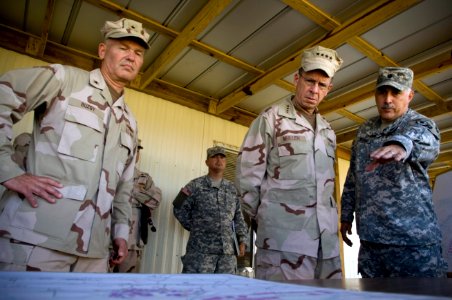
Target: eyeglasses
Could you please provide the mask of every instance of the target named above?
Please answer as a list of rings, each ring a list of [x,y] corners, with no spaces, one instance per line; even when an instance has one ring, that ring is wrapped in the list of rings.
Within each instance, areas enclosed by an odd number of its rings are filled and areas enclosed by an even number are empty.
[[[299,76],[303,79],[307,86],[311,87],[315,87],[317,83],[318,85],[319,90],[323,92],[328,91],[330,85],[325,83],[320,82],[313,79],[305,78],[305,77],[301,75]]]

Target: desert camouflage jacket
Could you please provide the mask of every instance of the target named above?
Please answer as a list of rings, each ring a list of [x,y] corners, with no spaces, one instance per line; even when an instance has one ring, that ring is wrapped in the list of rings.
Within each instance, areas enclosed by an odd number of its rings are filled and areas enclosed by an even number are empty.
[[[64,196],[52,205],[41,199],[38,208],[33,208],[17,194],[10,191],[5,192],[1,200],[0,230],[3,236],[80,256],[101,258],[107,256],[110,236],[128,239],[131,210],[130,200],[133,184],[133,175],[137,142],[137,123],[125,103],[123,96],[113,103],[108,87],[101,74],[99,68],[90,72],[71,67],[59,65],[15,70],[3,75],[0,79],[0,183],[24,173],[17,164],[11,160],[11,147],[12,125],[23,117],[28,111],[34,111],[33,135],[27,160],[27,172],[37,175],[50,177],[62,183],[64,187],[59,190]]]
[[[437,158],[439,151],[439,130],[433,121],[410,109],[405,114],[388,127],[381,129],[381,122],[379,117],[374,118],[361,125],[353,144],[349,171],[346,180],[342,196],[341,213],[341,221],[351,223],[356,215],[357,232],[361,240],[377,243],[397,245],[423,245],[437,243],[441,240],[440,231],[433,206],[432,197],[427,168]],[[371,163],[370,153],[380,147],[395,143],[404,147],[408,155],[402,162],[392,162],[381,165],[371,171],[366,171],[366,167]]]
[[[320,115],[316,113],[316,127],[314,131],[308,120],[297,114],[290,97],[270,107],[260,114],[252,123],[241,147],[238,157],[236,173],[236,184],[242,197],[244,211],[257,221],[257,229],[256,246],[262,248],[297,253],[317,258],[320,240],[324,259],[339,256],[337,204],[334,198],[335,171],[334,170],[336,139],[334,132],[328,123]]]
[[[241,211],[240,203],[236,188],[230,181],[223,179],[219,188],[213,186],[210,177],[206,175],[190,181],[181,191],[174,201],[173,211],[175,216],[186,230],[190,231],[190,235],[185,252],[190,253],[217,254],[234,254],[233,228],[232,225],[234,223],[238,242],[247,244],[248,230]]]

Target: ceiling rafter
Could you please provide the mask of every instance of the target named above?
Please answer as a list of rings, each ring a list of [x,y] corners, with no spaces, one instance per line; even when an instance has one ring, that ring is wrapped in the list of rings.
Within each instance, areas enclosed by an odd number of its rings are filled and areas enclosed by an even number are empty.
[[[257,115],[236,106],[249,96],[272,84],[293,92],[295,87],[292,83],[281,79],[298,69],[301,52],[306,47],[317,44],[332,48],[338,48],[337,42],[346,43],[379,65],[398,65],[391,58],[384,55],[384,50],[379,50],[357,35],[367,32],[373,28],[421,1],[383,0],[376,0],[374,4],[360,2],[355,6],[342,11],[340,15],[335,19],[305,0],[280,0],[321,26],[328,32],[314,41],[314,34],[309,37],[310,44],[281,59],[279,63],[265,70],[259,68],[195,39],[196,35],[190,40],[183,31],[179,32],[118,4],[118,0],[77,0],[86,4],[88,3],[119,16],[132,18],[143,23],[147,29],[166,36],[173,40],[171,44],[180,39],[189,47],[253,75],[254,79],[222,98],[218,99],[158,78],[158,74],[149,80],[149,84],[140,84],[140,80],[132,83],[131,87],[152,95],[201,111],[210,113],[239,124],[248,126]],[[45,13],[45,17],[41,23],[42,29],[38,35],[31,34],[24,29],[19,32],[4,25],[0,25],[0,44],[6,48],[31,55],[53,63],[65,63],[78,66],[85,69],[90,69],[94,66],[98,66],[99,60],[96,56],[47,40],[47,36],[53,15],[54,0],[48,0]],[[399,64],[412,68],[415,74],[414,90],[432,102],[412,108],[428,117],[434,117],[452,113],[452,102],[447,96],[438,94],[421,80],[436,73],[443,73],[452,66],[452,45],[442,44],[440,49],[435,47]],[[319,109],[322,114],[335,112],[359,124],[366,121],[347,107],[372,98],[376,81],[369,79],[370,82],[360,81],[345,88],[348,92],[327,99],[320,104]],[[338,148],[342,147],[346,150],[347,146],[344,142],[350,142],[355,136],[358,125],[337,131]],[[451,143],[451,132],[441,132],[442,143]],[[435,171],[445,167],[446,161],[434,167]],[[184,47],[173,49],[176,54],[184,52]],[[170,64],[172,59],[167,59],[165,63]],[[448,144],[443,152],[450,148]],[[141,79],[146,74],[140,73]],[[449,169],[452,163],[448,161]],[[38,53],[39,46],[42,52]]]
[[[319,110],[324,114],[334,112],[341,108],[355,104],[365,100],[373,96],[375,84],[375,80],[373,80],[356,89],[337,96],[321,103],[319,106]],[[452,53],[450,49],[435,55],[435,56],[411,66],[409,67],[413,70],[415,77],[415,81],[421,81],[422,79],[435,73],[442,72],[452,67]],[[443,111],[451,111],[446,102],[437,106]]]
[[[429,173],[430,180],[434,182],[435,181],[437,176],[444,173],[449,171],[452,170],[452,165],[450,164],[445,164],[444,166],[433,169],[429,169],[428,173]]]
[[[29,54],[39,57],[43,57],[46,46],[48,39],[48,32],[49,32],[55,4],[55,0],[48,0],[46,8],[43,23],[42,21],[41,34],[39,38],[30,36],[25,51]]]
[[[156,78],[165,65],[169,63],[205,29],[213,19],[214,19],[229,5],[232,0],[210,0],[198,13],[195,17],[191,19],[189,23],[185,26],[180,35],[178,35],[162,53],[156,58],[154,62],[144,73],[142,77],[141,88],[143,88]]]
[[[324,114],[335,112],[342,107],[344,107],[361,102],[373,96],[375,83],[373,80],[360,88],[350,92],[338,96],[320,104],[319,110]],[[415,76],[415,80],[420,81],[424,78],[438,72],[443,71],[452,67],[452,54],[451,50],[448,50],[410,67],[413,69]],[[415,110],[430,118],[452,112],[452,100],[440,105],[435,104]],[[349,142],[355,138],[359,125],[355,125],[347,130],[337,133],[337,143],[339,144]],[[448,133],[445,137],[442,136],[442,142],[452,142],[452,133]]]
[[[450,152],[445,152],[438,155],[437,160],[436,158],[435,163],[446,163],[452,161],[452,151],[448,151]]]
[[[97,7],[111,11],[121,16],[135,19],[144,24],[147,28],[160,34],[163,34],[174,39],[178,37],[181,33],[163,25],[134,11],[130,10],[108,0],[83,0]],[[194,39],[190,41],[189,46],[199,51],[215,58],[225,63],[236,67],[252,74],[263,74],[265,71],[256,67],[211,46]],[[276,84],[281,87],[289,90],[293,90],[290,84],[283,80],[278,80]]]
[[[345,25],[342,25],[337,28],[337,32],[327,34],[320,40],[315,42],[325,47],[332,48],[336,48],[356,35],[364,33],[410,7],[419,2],[419,0],[395,0],[378,7],[364,16],[358,15],[359,19]],[[231,107],[236,105],[249,96],[268,86],[277,80],[296,70],[300,64],[300,55],[303,49],[300,49],[285,59],[275,67],[221,99],[217,109],[217,113],[224,111]],[[322,16],[328,16],[324,12]]]
[[[328,30],[340,31],[340,23],[330,16],[307,1],[283,0],[283,2],[305,15],[309,17],[315,22]],[[382,53],[372,45],[363,39],[357,36],[353,36],[346,42],[350,45],[361,52],[380,66],[399,66],[392,59]],[[416,90],[429,100],[437,104],[443,109],[447,109],[445,105],[445,100],[417,78],[421,78],[428,74],[421,74],[421,76],[416,76],[413,85]],[[352,95],[354,98],[348,97],[351,101],[346,104],[350,105],[366,99],[373,94],[374,84],[372,83],[359,90],[354,92],[359,94],[360,98]],[[331,106],[334,102],[335,107],[334,111],[358,123],[362,123],[355,120],[355,115],[340,107],[345,107],[343,99],[339,99],[339,101],[332,100],[324,103]],[[381,1],[368,9],[369,12],[376,7],[383,7],[386,1]],[[443,68],[450,65],[450,51],[449,53],[448,62],[439,64],[439,68]],[[362,11],[360,15],[356,15],[353,19],[358,19],[367,14],[367,11]],[[406,9],[401,2],[397,13]],[[322,107],[323,102],[319,108],[324,113],[331,112]],[[354,22],[351,18],[349,22],[359,27],[359,22]],[[408,5],[413,5],[420,1],[414,1],[411,3],[404,3]],[[434,68],[429,69],[434,71]]]
[[[107,0],[84,0],[84,1],[102,9],[106,9],[124,17],[132,18],[142,23],[150,30],[167,36],[174,39],[178,37],[181,33],[163,25],[158,22],[117,4]],[[225,53],[213,47],[198,41],[199,40],[192,40],[189,45],[197,50],[202,52],[219,60],[244,70],[251,73],[258,74],[265,72],[259,69]]]

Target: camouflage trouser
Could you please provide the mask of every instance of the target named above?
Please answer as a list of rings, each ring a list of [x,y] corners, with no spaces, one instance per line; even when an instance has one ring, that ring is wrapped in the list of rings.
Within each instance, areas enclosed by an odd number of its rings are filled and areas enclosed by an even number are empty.
[[[4,238],[0,238],[0,271],[35,271],[58,272],[92,272],[103,273],[107,272],[108,258],[90,258],[82,257],[32,245]]]
[[[328,259],[321,259],[295,253],[277,251],[258,248],[255,257],[255,262],[256,266],[255,271],[255,278],[260,279],[276,281],[280,281],[310,279],[340,279],[342,276],[340,256]]]
[[[233,255],[218,255],[212,254],[190,253],[186,253],[182,258],[183,268],[182,273],[217,273],[236,274],[237,268],[237,258]]]
[[[119,273],[139,273],[140,271],[140,265],[142,253],[142,250],[128,250],[128,255],[124,261],[119,265],[114,266],[114,267],[109,270],[110,272]]]
[[[441,253],[441,245],[411,246],[399,246],[379,244],[361,241],[358,258],[358,271],[364,278],[387,277],[446,277],[447,264],[444,260]]]

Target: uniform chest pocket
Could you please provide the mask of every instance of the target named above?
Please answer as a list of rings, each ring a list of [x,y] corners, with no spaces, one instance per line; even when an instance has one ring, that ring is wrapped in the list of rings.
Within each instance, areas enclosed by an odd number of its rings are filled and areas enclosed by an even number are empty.
[[[278,179],[284,179],[297,180],[308,178],[312,175],[312,168],[309,161],[312,161],[312,155],[313,151],[312,147],[304,140],[296,140],[292,141],[283,142],[278,144],[279,168],[276,172]]]
[[[65,123],[63,129],[58,148],[59,153],[84,160],[94,162],[103,143],[104,130],[103,119],[103,112],[91,105],[76,99],[71,99],[66,110],[64,120]]]

